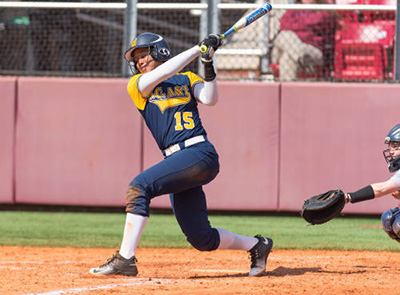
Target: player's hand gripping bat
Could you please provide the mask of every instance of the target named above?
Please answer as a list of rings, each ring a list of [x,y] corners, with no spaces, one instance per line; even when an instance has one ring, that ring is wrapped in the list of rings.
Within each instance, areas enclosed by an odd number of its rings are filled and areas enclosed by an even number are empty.
[[[262,17],[270,11],[272,10],[272,6],[270,3],[266,3],[261,6],[252,12],[238,20],[231,28],[221,35],[222,39],[226,38],[226,37],[234,32],[238,31],[249,25],[255,21]],[[206,45],[202,45],[200,48],[200,52],[203,53],[207,52],[208,49]]]

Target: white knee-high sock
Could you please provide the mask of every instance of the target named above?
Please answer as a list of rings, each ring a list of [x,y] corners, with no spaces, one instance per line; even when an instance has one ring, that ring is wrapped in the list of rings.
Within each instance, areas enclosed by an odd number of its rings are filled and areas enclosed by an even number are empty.
[[[135,214],[127,213],[125,226],[123,238],[120,249],[120,253],[124,258],[128,259],[135,255],[136,250],[142,233],[145,226],[149,217]]]
[[[230,232],[227,230],[221,228],[217,228],[220,238],[220,244],[218,248],[219,249],[233,249],[249,251],[252,247],[256,245],[258,241],[258,239],[254,237],[249,237],[240,235]]]

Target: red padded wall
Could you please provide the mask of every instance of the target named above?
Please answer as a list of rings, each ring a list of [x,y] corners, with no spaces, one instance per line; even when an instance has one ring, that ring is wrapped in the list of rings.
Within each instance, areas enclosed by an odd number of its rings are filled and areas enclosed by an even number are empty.
[[[125,194],[129,181],[140,171],[141,157],[141,121],[126,91],[127,79],[76,79],[54,78],[19,78],[19,106],[17,127],[16,176],[17,185],[16,198],[18,203],[77,205],[104,206],[120,206],[125,204]]]
[[[16,95],[16,83],[17,79],[12,77],[2,77],[0,80],[0,150],[0,203],[13,203],[13,178],[14,144],[15,115]]]
[[[383,142],[388,131],[395,125],[400,123],[399,111],[400,107],[399,93],[400,85],[376,84],[297,83],[283,83],[282,88],[280,188],[279,210],[300,211],[303,201],[310,196],[332,189],[340,188],[347,192],[353,192],[371,183],[385,181],[391,177],[381,152],[387,147]],[[344,212],[373,213],[380,213],[400,203],[389,195],[379,199],[346,206]]]
[[[399,123],[398,111],[400,104],[398,97],[400,84],[268,83],[219,82],[220,100],[215,107],[199,106],[203,123],[220,156],[221,170],[216,179],[205,187],[210,209],[221,210],[300,211],[304,200],[313,195],[336,188],[351,192],[371,183],[388,180],[391,175],[387,170],[382,154],[384,148],[383,139],[392,126]],[[13,202],[12,172],[15,168],[15,197],[17,203],[101,206],[123,206],[128,183],[142,170],[161,160],[162,156],[133,103],[126,92],[127,79],[97,79],[31,78],[19,78],[15,89],[15,78],[1,78],[1,84],[0,133],[2,137],[0,175],[2,179],[0,187],[0,202]],[[386,196],[380,199],[346,206],[344,213],[381,213],[387,209],[399,205],[398,201]],[[15,93],[19,94],[15,141],[15,167],[13,167],[13,148]],[[170,207],[168,198],[163,196],[152,201],[152,206],[158,208]]]

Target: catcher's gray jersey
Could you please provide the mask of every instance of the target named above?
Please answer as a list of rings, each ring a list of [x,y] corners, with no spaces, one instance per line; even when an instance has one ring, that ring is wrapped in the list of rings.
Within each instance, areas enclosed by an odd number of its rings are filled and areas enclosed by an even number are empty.
[[[396,183],[399,188],[400,186],[400,170],[399,170],[391,177],[391,181],[392,180]]]

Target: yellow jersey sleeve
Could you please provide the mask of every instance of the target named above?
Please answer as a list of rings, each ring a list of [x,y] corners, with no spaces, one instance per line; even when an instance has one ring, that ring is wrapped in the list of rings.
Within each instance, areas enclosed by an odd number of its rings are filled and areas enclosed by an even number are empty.
[[[141,74],[137,74],[139,75],[134,75],[130,80],[127,86],[127,90],[131,98],[138,109],[143,111],[145,108],[147,102],[147,98],[143,97],[139,90],[138,84],[139,78],[143,75]]]
[[[204,83],[204,80],[194,73],[192,72],[184,72],[183,74],[189,77],[190,82],[190,86],[193,91],[194,86],[199,83]]]

